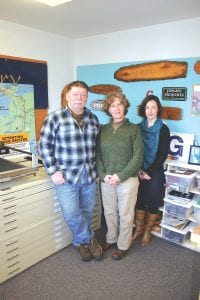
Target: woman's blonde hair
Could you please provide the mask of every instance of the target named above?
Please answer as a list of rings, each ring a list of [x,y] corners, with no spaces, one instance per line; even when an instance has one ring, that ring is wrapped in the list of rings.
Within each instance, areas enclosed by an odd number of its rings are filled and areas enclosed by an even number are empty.
[[[111,105],[115,100],[117,97],[120,101],[120,103],[122,103],[125,109],[124,114],[126,115],[128,111],[129,105],[130,107],[130,103],[129,101],[123,93],[117,92],[115,93],[111,93],[107,95],[103,102],[103,109],[105,112],[106,113],[110,116],[109,109]]]

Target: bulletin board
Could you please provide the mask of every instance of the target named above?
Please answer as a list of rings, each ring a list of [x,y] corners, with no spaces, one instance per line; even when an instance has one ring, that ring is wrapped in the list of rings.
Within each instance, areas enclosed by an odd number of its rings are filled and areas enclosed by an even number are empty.
[[[158,96],[163,107],[163,112],[162,117],[164,121],[169,127],[171,132],[190,133],[194,134],[196,142],[200,143],[200,135],[199,131],[200,125],[200,57],[180,58],[151,61],[145,61],[113,63],[107,64],[85,65],[77,67],[77,78],[86,82],[90,86],[90,91],[87,105],[98,117],[102,124],[109,122],[108,116],[102,111],[102,101],[107,93],[120,90],[126,95],[131,104],[127,116],[132,123],[139,123],[141,119],[138,114],[138,107],[146,95],[151,94]]]
[[[39,140],[40,131],[43,121],[47,114],[48,104],[48,91],[47,68],[47,62],[38,60],[1,55],[0,56],[0,126],[1,130],[0,135],[0,140],[10,144],[18,142],[31,142],[34,140]]]

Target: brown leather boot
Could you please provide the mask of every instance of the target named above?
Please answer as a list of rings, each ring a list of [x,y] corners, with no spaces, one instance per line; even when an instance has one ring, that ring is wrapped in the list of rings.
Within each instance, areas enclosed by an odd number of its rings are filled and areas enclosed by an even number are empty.
[[[146,211],[144,210],[137,210],[136,208],[135,217],[135,223],[136,227],[133,235],[132,240],[136,240],[137,238],[143,234],[145,227],[146,215]]]
[[[147,221],[145,231],[142,237],[141,244],[141,246],[146,246],[150,243],[151,239],[151,231],[153,227],[157,217],[157,214],[154,214],[148,213],[147,217]]]

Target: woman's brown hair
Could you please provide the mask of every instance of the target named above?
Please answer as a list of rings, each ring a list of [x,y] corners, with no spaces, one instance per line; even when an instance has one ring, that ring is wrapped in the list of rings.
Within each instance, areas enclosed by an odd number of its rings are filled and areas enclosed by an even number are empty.
[[[146,106],[148,102],[153,100],[154,101],[156,102],[158,109],[158,111],[157,116],[160,117],[162,112],[162,106],[158,97],[154,95],[149,95],[145,97],[140,105],[139,104],[138,111],[138,115],[142,117],[146,117],[145,112]]]

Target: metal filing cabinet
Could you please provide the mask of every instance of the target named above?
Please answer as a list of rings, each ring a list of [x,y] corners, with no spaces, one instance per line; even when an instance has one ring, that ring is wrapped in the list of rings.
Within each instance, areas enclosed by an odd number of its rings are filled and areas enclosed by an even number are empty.
[[[0,183],[0,283],[10,278],[50,255],[71,244],[72,238],[71,232],[65,222],[62,213],[61,208],[55,196],[53,185],[50,179],[45,173],[44,168],[40,168],[34,175],[14,179],[11,181]],[[99,187],[97,189],[97,200],[94,212],[92,227],[92,231],[101,227],[101,199]]]

